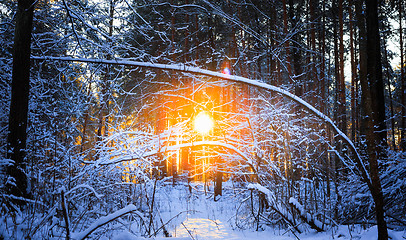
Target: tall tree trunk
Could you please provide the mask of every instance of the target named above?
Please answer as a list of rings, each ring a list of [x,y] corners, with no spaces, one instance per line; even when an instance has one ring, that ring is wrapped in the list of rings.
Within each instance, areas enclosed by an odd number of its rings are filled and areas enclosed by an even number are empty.
[[[335,95],[334,118],[338,125],[341,131],[345,132],[343,125],[343,121],[342,117],[343,111],[343,103],[341,97],[342,89],[341,82],[340,45],[340,31],[339,20],[340,16],[338,18],[334,17],[333,22],[334,46],[334,69],[335,91]],[[333,177],[335,188],[335,195],[337,196],[337,200],[334,209],[334,216],[336,220],[338,217],[338,207],[340,203],[342,198],[339,191],[339,182],[341,165],[341,161],[337,156],[333,155],[332,159],[333,173]],[[334,144],[340,152],[342,148],[342,143],[337,139],[333,138]],[[332,4],[333,9],[340,11],[337,1],[333,1]],[[342,15],[338,12],[335,12],[334,16],[335,15]]]
[[[283,28],[284,33],[283,35],[285,38],[284,43],[285,41],[285,48],[286,62],[289,79],[292,79],[291,78],[292,74],[291,59],[289,43],[288,39],[288,32],[287,7],[286,0],[282,0],[283,10],[283,14],[284,30]],[[292,84],[291,80],[289,80],[289,83]]]
[[[207,16],[208,20],[208,29],[209,27],[208,33],[209,37],[208,35],[210,47],[213,51],[215,48],[215,34],[213,30],[213,29],[215,25],[214,19],[214,15],[212,14],[210,14]],[[211,59],[208,65],[208,69],[214,71],[216,70],[216,66],[214,54],[211,50],[211,55],[210,57]]]
[[[357,135],[356,133],[357,127],[356,129],[357,124],[356,123],[357,119],[356,110],[357,106],[356,102],[357,100],[356,95],[357,67],[355,55],[354,45],[354,41],[353,14],[353,9],[352,0],[350,0],[349,7],[348,12],[349,10],[349,19],[350,41],[350,50],[351,72],[351,139],[354,143],[356,140]]]
[[[7,168],[7,175],[15,179],[15,184],[7,184],[6,188],[9,193],[17,197],[28,197],[29,193],[27,176],[25,172],[25,159],[26,148],[28,111],[30,84],[30,64],[31,42],[31,38],[34,8],[35,2],[31,0],[19,0],[17,9],[14,41],[13,63],[11,91],[11,100],[9,118],[9,131],[7,141],[7,158],[14,160],[13,164]],[[24,203],[21,201],[16,201],[20,205]]]
[[[325,101],[326,95],[326,79],[325,75],[326,67],[325,69],[326,61],[326,56],[325,58],[326,52],[326,40],[325,42],[326,34],[326,28],[325,24],[326,20],[325,12],[326,4],[323,0],[322,13],[323,13],[321,22],[322,21],[320,29],[320,41],[319,41],[321,52],[321,68],[320,77],[321,81],[320,88],[321,94],[320,101],[320,105],[321,105],[320,109],[322,113],[326,114],[326,105]]]
[[[379,177],[378,159],[382,154],[382,134],[375,131],[375,126],[380,123],[374,121],[375,112],[379,114],[378,104],[374,104],[372,97],[379,98],[374,93],[372,88],[377,87],[379,79],[382,81],[382,73],[379,37],[377,0],[366,0],[366,19],[362,13],[362,0],[358,0],[356,4],[356,10],[360,33],[360,66],[361,98],[361,102],[364,113],[364,117],[362,123],[365,133],[369,166],[369,170],[371,181],[369,188],[375,204],[376,217],[378,228],[378,240],[388,240],[387,226],[384,217],[384,205],[382,189]],[[375,85],[370,86],[371,82]],[[381,76],[374,76],[376,74]],[[383,91],[383,86],[381,90]]]
[[[108,64],[105,69],[104,77],[101,88],[100,106],[98,123],[97,138],[98,141],[101,141],[103,137],[107,136],[108,132],[108,117],[110,110],[109,102],[110,94],[109,95],[110,86],[109,82],[111,77],[111,70]],[[115,0],[110,0],[109,11],[108,36],[109,34],[110,39],[107,39],[107,42],[111,42],[111,38],[113,35],[113,29],[115,5]],[[109,61],[112,57],[108,53],[107,58]]]
[[[310,46],[312,53],[310,54],[311,58],[309,59],[311,64],[311,68],[309,78],[310,76],[310,85],[308,90],[312,91],[316,91],[315,92],[314,96],[312,96],[311,102],[314,106],[317,105],[317,99],[319,95],[320,89],[321,88],[319,84],[319,75],[317,74],[316,65],[317,61],[318,63],[318,59],[314,53],[319,52],[316,48],[316,33],[315,28],[316,28],[315,24],[316,20],[315,8],[318,4],[318,0],[309,0],[309,4],[310,24],[311,28],[310,33]]]
[[[344,66],[344,37],[343,28],[344,24],[343,13],[343,0],[339,0],[338,12],[339,22],[339,58],[338,85],[338,102],[339,106],[338,110],[339,118],[338,117],[339,122],[339,126],[341,130],[345,133],[347,132],[346,105],[345,89]]]
[[[279,81],[280,80],[276,73],[277,67],[277,62],[273,60],[271,53],[275,47],[276,45],[276,27],[277,11],[275,8],[275,2],[271,2],[269,11],[270,11],[269,15],[270,17],[267,24],[268,26],[268,40],[270,44],[269,43],[267,52],[268,51],[267,55],[268,57],[268,61],[267,65],[269,69],[269,76],[268,83],[272,84],[276,86],[280,86]],[[241,9],[240,5],[238,9]],[[240,13],[240,17],[241,19],[241,15]]]
[[[88,99],[88,104],[89,106],[85,109],[84,116],[84,120],[82,130],[82,135],[80,147],[80,152],[83,153],[86,142],[87,132],[87,127],[89,122],[90,116],[89,117],[90,100],[90,96],[92,92],[92,85],[90,82],[88,85],[87,95]],[[92,78],[91,76],[90,79]]]
[[[186,13],[185,16],[186,23],[189,24],[186,27],[185,40],[184,45],[185,43],[184,50],[184,62],[187,63],[190,59],[190,48],[189,43],[190,33],[189,29],[191,24],[190,23],[189,17],[189,13]],[[189,1],[187,0],[185,0],[185,4],[188,5],[189,3]]]
[[[196,35],[196,36],[193,36],[195,52],[194,59],[195,60],[197,65],[199,65],[199,56],[200,58],[199,49],[199,40],[197,36],[197,31],[198,33],[199,29],[199,26],[198,21],[199,17],[198,14],[195,14],[193,18],[194,18],[194,31],[195,31],[194,35]]]
[[[396,145],[395,130],[395,118],[393,102],[393,96],[392,91],[390,87],[388,87],[388,93],[390,109],[390,116],[389,116],[391,128],[391,135],[390,133],[391,141],[391,149],[396,151],[397,147]],[[387,53],[387,49],[386,44],[385,42],[384,49],[384,55],[385,61],[388,67],[385,67],[386,77],[386,82],[387,86],[390,86],[391,76],[389,69],[390,69],[389,61]]]
[[[402,23],[403,19],[402,4],[403,0],[398,0],[399,16],[399,33],[400,55],[400,67],[401,65],[400,71],[401,97],[401,120],[400,129],[401,127],[400,134],[400,143],[399,145],[401,150],[406,151],[406,130],[405,132],[406,124],[406,105],[405,98],[406,100],[405,94],[406,96],[405,87],[405,62],[404,55],[403,34],[403,25]]]
[[[175,27],[175,15],[174,2],[175,1],[171,0],[171,59],[174,64],[176,62],[175,39],[176,30]],[[174,186],[177,180],[177,176],[176,169],[177,169],[176,162],[176,156],[172,155],[171,155],[167,157],[166,163],[168,176],[172,176],[172,182]],[[169,102],[169,107],[170,111],[167,113],[168,119],[169,117],[168,124],[168,128],[176,124],[176,113],[172,111],[176,108],[175,105],[175,99],[171,98]],[[178,84],[176,80],[177,80],[177,76],[175,72],[173,70],[171,73],[172,78],[171,80],[171,84],[175,86]],[[171,140],[169,136],[168,141]]]
[[[326,8],[326,2],[322,0],[322,12],[321,21],[320,34],[319,32],[320,39],[319,43],[321,51],[321,61],[320,80],[321,84],[320,85],[320,99],[319,103],[321,112],[327,115],[327,108],[325,103],[327,86],[325,74],[326,68],[325,69],[326,61],[326,42],[325,40],[326,36],[325,31],[326,33],[326,14],[325,16]],[[326,187],[327,199],[330,199],[331,191],[330,187],[331,187],[330,181],[331,179],[331,164],[330,154],[326,152],[325,157],[327,161],[324,161],[324,168],[326,172]],[[323,135],[326,139],[330,139],[331,128],[326,127],[326,131],[323,131]]]
[[[215,180],[214,195],[214,199],[216,202],[216,196],[220,195],[221,197],[222,193],[222,190],[223,174],[221,167],[222,166],[221,157],[217,157],[216,160],[217,160],[216,163],[217,166],[215,176]]]
[[[298,44],[299,40],[298,37],[299,39],[298,33],[293,33],[292,38],[292,47],[291,52],[293,60],[294,76],[296,76],[294,80],[295,81],[294,86],[295,84],[295,95],[301,97],[303,94],[304,89],[303,88],[303,81],[301,77],[302,72],[300,51],[299,50],[301,46]],[[298,21],[299,16],[300,17],[298,13],[302,3],[301,3],[295,7],[293,0],[289,0],[289,11],[288,11],[291,24],[292,24],[292,28],[293,30],[296,26]]]
[[[381,52],[379,28],[378,9],[378,0],[366,0],[366,16],[367,38],[367,46],[368,52],[367,65],[368,69],[367,73],[367,77],[371,92],[373,108],[373,113],[372,117],[375,122],[375,126],[377,127],[376,132],[379,136],[377,144],[380,144],[383,150],[387,146],[387,132],[386,127],[384,86],[382,72]]]

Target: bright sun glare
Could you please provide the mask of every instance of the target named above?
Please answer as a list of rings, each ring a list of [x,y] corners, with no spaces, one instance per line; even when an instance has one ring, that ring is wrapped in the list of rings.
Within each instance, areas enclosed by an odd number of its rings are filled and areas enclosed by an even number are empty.
[[[223,74],[230,75],[230,71],[228,67],[225,67],[222,72]]]
[[[206,135],[204,134],[208,134],[211,129],[212,129],[214,124],[213,121],[209,115],[205,112],[201,112],[195,117],[194,122],[194,129],[201,134]]]

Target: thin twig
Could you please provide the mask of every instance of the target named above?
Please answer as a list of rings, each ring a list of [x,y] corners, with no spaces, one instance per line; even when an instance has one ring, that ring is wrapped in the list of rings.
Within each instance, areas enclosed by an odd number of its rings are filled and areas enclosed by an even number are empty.
[[[78,42],[78,44],[84,55],[85,57],[86,55],[86,53],[81,44],[80,39],[77,33],[75,28],[73,19],[71,15],[71,12],[65,0],[63,0],[64,6],[67,12],[67,14],[69,18],[70,22],[72,26],[72,30]]]
[[[192,235],[189,229],[185,226],[183,222],[181,223],[184,228],[185,228],[192,239],[192,240],[196,240],[195,239]]]
[[[169,223],[174,219],[178,217],[180,215],[184,213],[194,212],[198,212],[200,211],[190,210],[186,210],[188,211],[184,211],[180,212],[176,215],[164,223],[161,227],[154,231],[154,233],[150,234],[149,237],[153,236],[157,236],[155,235],[158,234],[161,229],[162,229]]]

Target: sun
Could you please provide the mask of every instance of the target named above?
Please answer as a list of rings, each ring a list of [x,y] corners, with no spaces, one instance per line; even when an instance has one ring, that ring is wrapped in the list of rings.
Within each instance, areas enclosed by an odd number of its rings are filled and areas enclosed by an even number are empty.
[[[208,134],[213,127],[214,125],[214,123],[212,119],[205,111],[201,112],[195,117],[194,122],[194,127],[195,131],[199,132],[200,134],[204,135]]]

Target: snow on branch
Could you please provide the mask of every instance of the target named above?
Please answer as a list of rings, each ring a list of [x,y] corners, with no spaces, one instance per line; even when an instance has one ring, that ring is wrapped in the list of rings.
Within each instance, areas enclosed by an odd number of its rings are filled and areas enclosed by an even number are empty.
[[[7,166],[12,166],[15,162],[14,160],[5,158],[1,158],[0,161],[0,166],[9,167]]]
[[[283,220],[287,223],[299,233],[301,233],[302,232],[295,223],[291,214],[284,210],[283,209],[280,204],[277,203],[274,193],[269,189],[259,184],[253,184],[251,183],[246,187],[250,190],[255,190],[265,195],[268,207],[270,208],[282,217]]]
[[[306,211],[303,205],[300,204],[295,198],[291,197],[289,200],[289,202],[299,213],[302,220],[309,224],[312,229],[314,229],[319,232],[324,232],[323,225],[320,221],[313,217],[310,213],[306,212]]]
[[[85,188],[89,190],[94,193],[95,196],[100,199],[100,198],[104,196],[103,195],[98,193],[97,192],[94,188],[87,184],[81,184],[77,186],[76,186],[68,191],[68,192],[65,193],[65,197],[66,196],[72,193],[76,190],[81,188]]]
[[[72,233],[72,238],[77,240],[81,240],[86,238],[87,237],[98,228],[123,216],[129,213],[133,212],[137,212],[136,207],[135,205],[131,204],[117,211],[106,216],[100,218],[94,222],[85,230],[81,232],[76,233]],[[142,216],[141,212],[140,214],[139,212],[139,216]]]
[[[100,162],[97,162],[97,164],[104,165],[118,164],[118,163],[140,159],[149,157],[157,155],[160,153],[171,151],[175,151],[179,149],[186,148],[202,146],[222,147],[226,149],[230,150],[234,152],[244,159],[256,176],[256,170],[252,162],[252,159],[245,154],[234,146],[229,144],[217,141],[197,141],[199,142],[186,143],[168,146],[163,147],[160,149],[138,154],[136,158],[134,155],[126,155],[118,157],[112,160],[108,159],[100,159]],[[92,164],[96,162],[84,162]]]
[[[254,183],[251,183],[246,187],[250,190],[258,190],[256,191],[261,192],[267,196],[268,203],[273,204],[275,204],[275,200],[274,202],[275,197],[273,193],[270,190],[263,186],[257,183],[253,184]]]
[[[214,77],[234,82],[243,83],[259,88],[278,93],[297,103],[315,115],[331,127],[345,142],[351,149],[355,155],[355,160],[359,170],[363,178],[371,190],[372,183],[369,175],[358,151],[354,144],[334,123],[331,119],[311,105],[299,97],[281,88],[262,82],[258,80],[254,80],[239,76],[225,74],[182,64],[163,64],[148,62],[142,62],[123,59],[116,59],[112,60],[100,59],[75,58],[71,57],[31,56],[32,59],[37,60],[60,61],[79,62],[103,64],[121,65],[138,67],[165,70],[172,70],[181,72]]]

